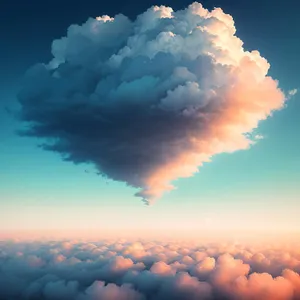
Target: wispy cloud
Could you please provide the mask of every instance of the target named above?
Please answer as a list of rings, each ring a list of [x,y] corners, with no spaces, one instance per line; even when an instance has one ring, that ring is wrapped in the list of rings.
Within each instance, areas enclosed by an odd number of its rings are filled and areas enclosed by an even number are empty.
[[[299,89],[294,88],[296,89],[293,89],[288,91],[288,95],[293,96],[297,94],[298,90]]]

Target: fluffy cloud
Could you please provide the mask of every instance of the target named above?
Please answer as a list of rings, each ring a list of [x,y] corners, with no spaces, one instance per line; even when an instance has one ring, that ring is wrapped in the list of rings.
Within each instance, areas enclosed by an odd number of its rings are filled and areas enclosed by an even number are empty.
[[[118,286],[116,284],[110,283],[106,285],[105,286],[105,282],[101,281],[96,281],[89,287],[88,287],[84,294],[85,295],[79,295],[78,300],[96,300],[100,299],[107,300],[116,300],[114,299],[123,300],[145,300],[144,296],[139,293],[131,288],[130,285],[126,285]]]
[[[89,243],[72,241],[66,242],[14,242],[4,241],[0,243],[1,250],[0,263],[0,299],[6,300],[23,299],[33,299],[88,300],[92,299],[113,300],[118,299],[123,300],[208,299],[213,300],[224,299],[233,300],[238,299],[295,300],[300,299],[300,255],[296,243],[287,246],[261,245],[251,246],[244,244],[234,245],[230,243],[220,244],[182,242],[122,241],[103,241]],[[135,248],[143,249],[142,254],[134,258],[128,250]],[[160,252],[165,253],[164,260],[160,260]]]
[[[243,42],[236,36],[233,18],[218,8],[208,12],[200,3],[195,2],[183,10],[173,11],[171,7],[153,6],[132,21],[123,15],[89,18],[85,24],[69,26],[66,36],[54,41],[52,45],[53,58],[50,63],[34,65],[27,73],[19,98],[22,108],[20,114],[22,120],[29,122],[29,127],[21,133],[47,139],[42,148],[61,153],[65,159],[76,163],[85,162],[94,164],[99,171],[113,180],[122,181],[138,189],[137,195],[142,197],[147,204],[162,196],[164,192],[173,189],[171,182],[178,178],[191,176],[214,155],[225,152],[229,153],[249,148],[255,142],[247,135],[274,111],[284,107],[285,96],[278,87],[278,83],[267,75],[270,64],[256,51],[248,52],[243,47]]]

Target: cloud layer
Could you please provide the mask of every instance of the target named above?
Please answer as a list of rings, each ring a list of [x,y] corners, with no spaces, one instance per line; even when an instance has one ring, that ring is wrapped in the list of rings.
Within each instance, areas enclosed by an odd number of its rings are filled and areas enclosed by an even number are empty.
[[[120,14],[113,18],[106,16],[88,19],[85,24],[69,26],[66,36],[54,41],[52,45],[53,58],[50,63],[34,65],[27,73],[19,98],[22,107],[21,119],[30,123],[23,134],[46,138],[43,148],[61,153],[65,159],[77,163],[84,162],[93,163],[101,173],[114,180],[125,182],[129,185],[139,189],[138,195],[148,203],[162,196],[164,192],[173,189],[171,182],[177,178],[192,176],[204,162],[208,162],[214,154],[246,149],[255,142],[247,135],[274,111],[283,108],[285,98],[276,81],[267,75],[270,64],[256,51],[249,52],[243,49],[243,42],[236,36],[233,18],[219,8],[209,11],[196,1],[184,10],[174,11],[169,7],[155,5],[132,21]]]
[[[233,300],[237,299],[250,300],[293,300],[300,299],[300,258],[299,245],[293,244],[271,244],[267,245],[239,243],[164,242],[117,240],[104,240],[96,242],[65,241],[57,242],[20,242],[2,241],[0,245],[0,298],[4,300],[25,299],[96,300],[161,300],[172,299],[181,300],[204,299],[217,300],[222,299]]]

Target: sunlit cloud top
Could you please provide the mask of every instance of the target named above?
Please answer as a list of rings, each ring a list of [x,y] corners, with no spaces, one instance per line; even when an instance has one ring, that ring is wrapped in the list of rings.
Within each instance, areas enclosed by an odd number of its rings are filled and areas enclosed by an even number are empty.
[[[53,59],[49,63],[35,65],[27,73],[19,99],[22,106],[20,117],[31,125],[21,133],[46,139],[43,148],[62,153],[64,159],[77,163],[93,163],[102,174],[114,180],[122,181],[138,189],[137,194],[148,204],[174,188],[171,182],[178,178],[192,176],[205,162],[209,162],[213,155],[247,149],[261,138],[251,139],[248,134],[274,111],[284,107],[285,95],[278,87],[278,82],[267,75],[270,65],[257,51],[246,51],[241,40],[237,37],[233,18],[218,8],[209,11],[196,1],[184,10],[175,11],[167,6],[153,6],[132,21],[120,14],[113,17],[105,16],[88,19],[85,24],[69,26],[66,36],[52,42]]]

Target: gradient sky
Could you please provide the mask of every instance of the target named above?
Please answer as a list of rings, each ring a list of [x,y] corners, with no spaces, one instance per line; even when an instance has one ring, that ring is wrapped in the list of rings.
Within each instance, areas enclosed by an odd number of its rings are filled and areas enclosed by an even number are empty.
[[[192,178],[181,179],[176,182],[177,189],[167,194],[153,206],[147,207],[133,195],[135,191],[121,183],[108,181],[94,174],[93,166],[63,162],[58,154],[43,151],[37,147],[39,140],[17,136],[14,131],[21,126],[6,112],[5,107],[17,108],[16,95],[21,76],[34,63],[50,61],[51,41],[64,35],[68,26],[75,23],[80,24],[91,17],[107,14],[112,16],[120,12],[132,18],[156,3],[171,6],[174,10],[186,7],[190,1],[110,1],[104,4],[97,1],[87,0],[82,2],[58,1],[19,3],[8,2],[0,9],[0,35],[2,40],[0,51],[0,230],[23,229],[60,229],[64,230],[85,229],[158,229],[162,230],[179,229],[258,229],[273,230],[284,229],[291,230],[300,229],[299,213],[300,209],[300,152],[299,119],[300,105],[298,93],[289,102],[284,110],[274,113],[273,117],[261,123],[256,132],[266,137],[250,150],[216,156]],[[202,1],[204,8],[220,7],[234,18],[238,36],[244,41],[246,50],[257,50],[271,63],[270,75],[279,80],[280,87],[285,91],[299,87],[300,81],[300,40],[300,27],[297,20],[300,4],[292,0],[283,1],[250,1],[221,0],[217,1]]]

